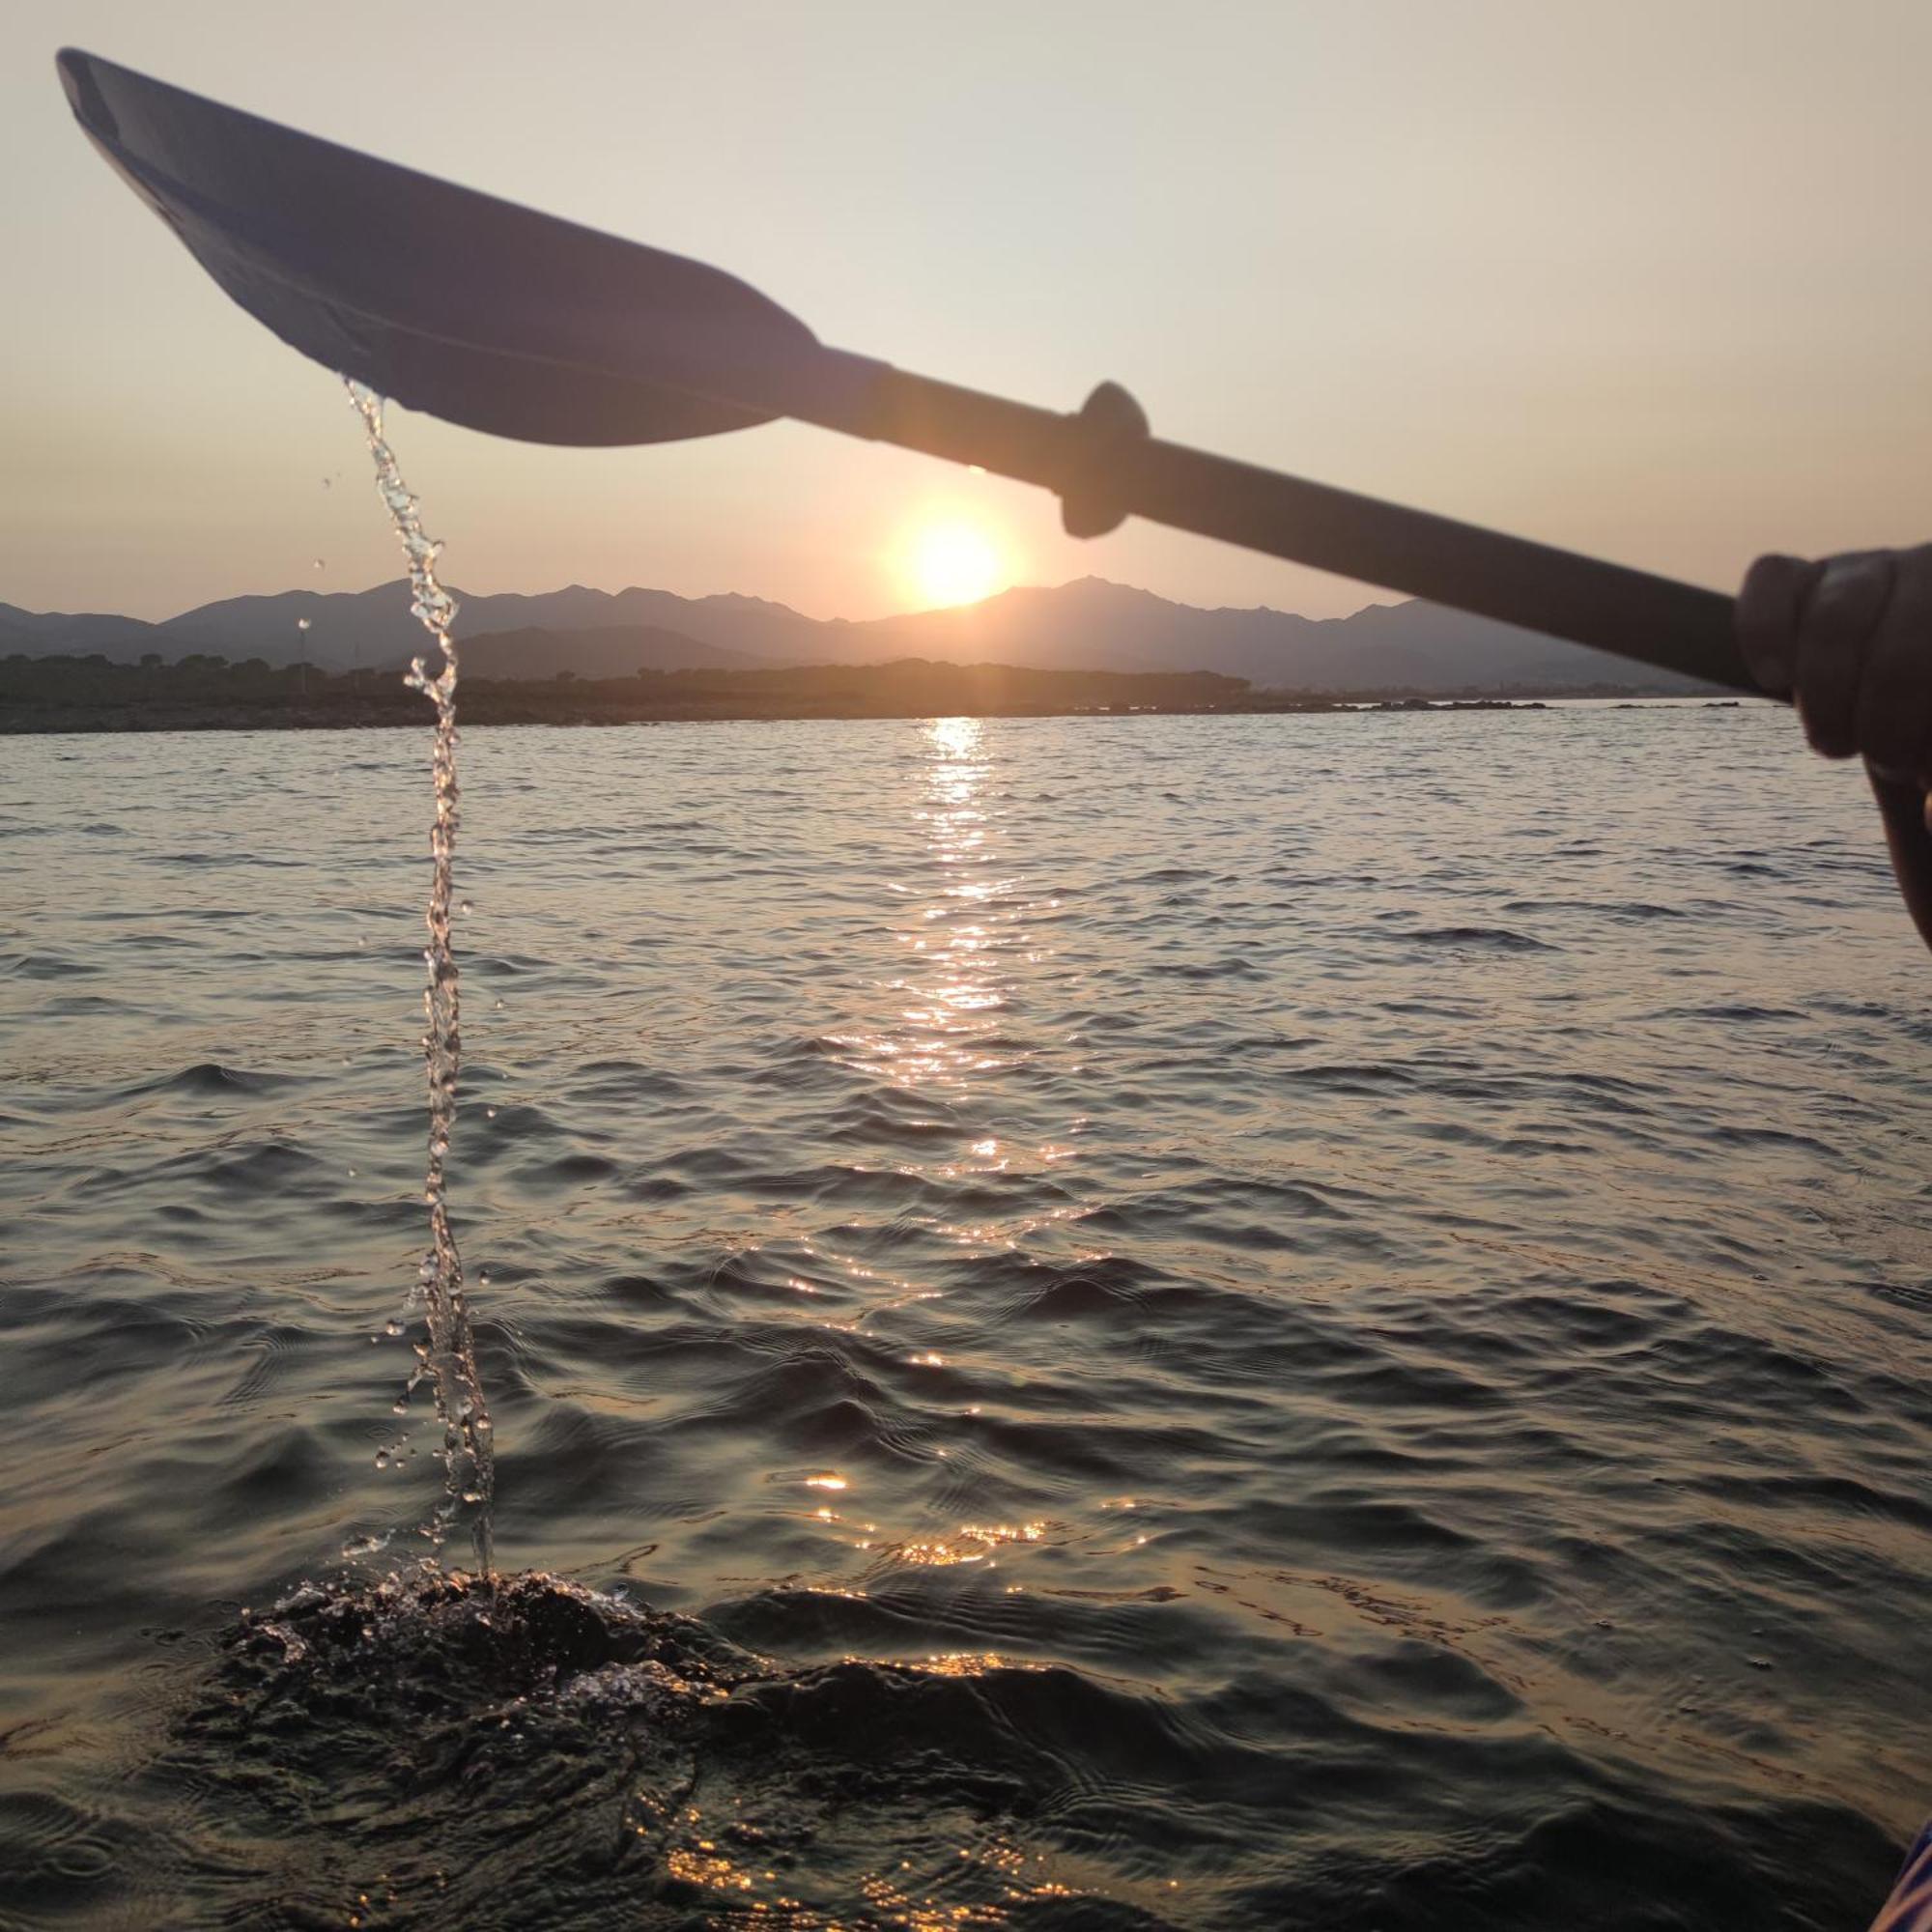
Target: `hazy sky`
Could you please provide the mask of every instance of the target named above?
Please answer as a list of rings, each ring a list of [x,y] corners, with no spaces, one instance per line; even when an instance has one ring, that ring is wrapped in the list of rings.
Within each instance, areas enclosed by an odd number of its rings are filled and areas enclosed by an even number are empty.
[[[1072,409],[1101,377],[1127,384],[1163,436],[1725,586],[1757,550],[1926,539],[1932,433],[1932,5],[1768,0],[1264,0],[1264,4],[846,4],[826,0],[300,6],[234,0],[9,0],[0,28],[5,298],[0,313],[0,602],[158,615],[243,590],[360,587],[397,573],[349,407],[332,381],[234,309],[91,151],[70,121],[50,59],[68,42],[310,130],[731,270],[797,311],[830,343],[1042,405]],[[956,511],[996,530],[1018,582],[1097,573],[1187,600],[1340,612],[1368,600],[1361,587],[1138,524],[1093,545],[1064,538],[1050,496],[790,424],[700,442],[613,452],[544,451],[394,413],[393,440],[456,582],[482,592],[586,583],[759,593],[817,614],[872,615],[915,601],[895,565],[911,528]]]

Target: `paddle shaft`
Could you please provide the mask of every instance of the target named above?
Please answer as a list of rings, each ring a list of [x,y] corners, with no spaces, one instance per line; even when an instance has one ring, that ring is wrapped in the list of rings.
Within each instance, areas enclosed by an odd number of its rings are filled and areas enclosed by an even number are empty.
[[[1763,695],[1747,669],[1733,634],[1733,601],[1720,593],[1152,439],[1122,391],[1112,391],[1134,416],[1132,424],[1051,412],[868,362],[862,381],[836,384],[812,404],[789,403],[788,414],[1055,489],[1067,501],[1069,528],[1092,535],[1131,514],[1742,692]],[[850,367],[862,359],[826,352]]]

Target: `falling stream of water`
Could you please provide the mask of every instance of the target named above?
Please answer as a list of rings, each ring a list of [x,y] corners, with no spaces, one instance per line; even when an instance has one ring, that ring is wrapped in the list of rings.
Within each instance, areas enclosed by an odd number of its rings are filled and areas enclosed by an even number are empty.
[[[432,889],[426,914],[425,1051],[429,1096],[428,1155],[425,1185],[432,1239],[418,1269],[417,1295],[425,1311],[429,1338],[417,1345],[418,1364],[397,1406],[401,1409],[423,1380],[432,1387],[442,1431],[447,1492],[427,1527],[438,1550],[463,1509],[469,1508],[477,1560],[485,1577],[493,1574],[491,1509],[494,1476],[492,1426],[479,1376],[465,1293],[463,1266],[447,1212],[446,1167],[455,1117],[461,1058],[459,969],[450,944],[453,855],[459,821],[455,699],[459,655],[450,630],[458,606],[437,580],[435,565],[440,545],[423,531],[416,498],[409,492],[384,432],[381,397],[345,378],[352,400],[363,419],[380,493],[405,552],[412,593],[412,611],[440,646],[440,668],[433,675],[424,658],[413,659],[407,682],[426,695],[437,708],[433,766],[436,811],[431,831]]]

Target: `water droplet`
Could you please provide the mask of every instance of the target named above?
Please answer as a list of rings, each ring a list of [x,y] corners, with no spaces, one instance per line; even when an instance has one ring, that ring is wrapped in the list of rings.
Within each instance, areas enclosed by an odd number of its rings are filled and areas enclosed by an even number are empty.
[[[485,1108],[485,1115],[487,1120],[495,1120],[497,1115],[497,1109],[493,1106]]]
[[[323,571],[326,567],[326,561],[322,556],[318,556],[313,559],[313,568],[317,571]]]
[[[374,1460],[375,1467],[381,1470],[388,1467],[391,1460],[390,1453],[387,1449],[378,1450]]]
[[[459,912],[467,917],[474,911],[473,903],[469,900],[466,899],[460,902]]]
[[[400,1337],[404,1332],[404,1325],[400,1319],[392,1318],[385,1323],[384,1332],[390,1338]]]
[[[418,1290],[429,1331],[429,1345],[417,1344],[418,1375],[430,1379],[444,1433],[448,1491],[427,1533],[439,1548],[460,1504],[480,1506],[474,1526],[479,1566],[487,1575],[492,1568],[489,1510],[493,1473],[484,1405],[463,1290],[462,1265],[445,1209],[443,1170],[449,1151],[462,1047],[456,1022],[459,971],[450,950],[451,870],[457,829],[457,742],[455,703],[459,653],[449,632],[458,607],[435,577],[440,545],[421,527],[418,501],[408,489],[384,436],[381,399],[365,386],[345,379],[351,399],[361,417],[380,490],[408,561],[412,612],[433,639],[440,668],[432,676],[428,652],[412,661],[406,684],[429,696],[436,708],[436,736],[432,761],[436,813],[431,833],[432,885],[427,920],[424,1047],[429,1088],[428,1169],[423,1189],[433,1241],[418,1270]]]
[[[306,617],[298,618],[297,626],[298,633],[307,633],[311,627],[311,620]]]

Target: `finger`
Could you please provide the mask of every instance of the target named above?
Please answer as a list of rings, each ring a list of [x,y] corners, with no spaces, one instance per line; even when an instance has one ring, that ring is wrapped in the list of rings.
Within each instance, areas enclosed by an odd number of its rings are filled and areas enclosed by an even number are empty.
[[[1822,566],[1795,556],[1770,554],[1755,560],[1747,575],[1735,606],[1734,623],[1740,646],[1751,675],[1764,690],[1781,697],[1790,692],[1796,668],[1798,620],[1805,594],[1816,582]]]
[[[1932,777],[1932,546],[1923,546],[1895,555],[1890,593],[1865,649],[1854,721],[1859,749],[1879,777],[1924,786]]]
[[[1793,693],[1812,748],[1828,757],[1848,757],[1858,750],[1857,724],[1858,697],[1865,650],[1884,611],[1892,586],[1893,567],[1890,552],[1852,553],[1827,559],[1817,582],[1805,599],[1800,614]]]

